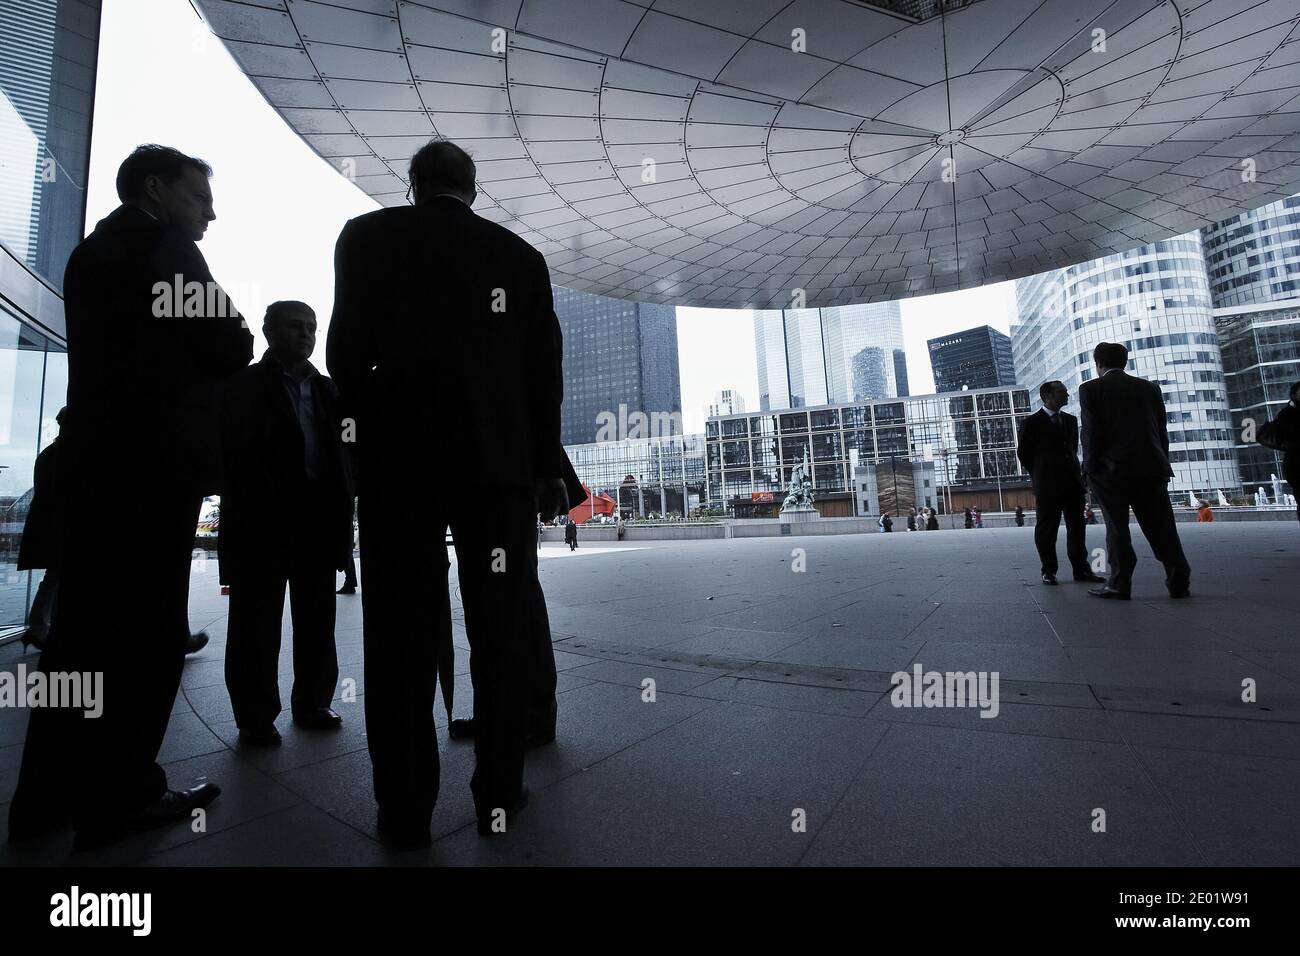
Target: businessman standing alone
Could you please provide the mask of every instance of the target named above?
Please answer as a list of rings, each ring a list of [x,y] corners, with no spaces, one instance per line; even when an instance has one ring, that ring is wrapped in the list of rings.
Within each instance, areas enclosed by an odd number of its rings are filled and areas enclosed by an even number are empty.
[[[1167,588],[1172,598],[1189,597],[1190,567],[1184,555],[1166,486],[1173,473],[1169,463],[1166,410],[1158,385],[1125,373],[1129,353],[1123,344],[1101,342],[1093,349],[1097,378],[1082,384],[1079,391],[1084,467],[1091,488],[1100,502],[1106,524],[1107,551],[1110,576],[1105,586],[1088,592],[1099,598],[1130,600],[1132,575],[1137,563],[1129,529],[1130,506],[1155,556],[1165,567]]]
[[[1055,585],[1058,566],[1056,542],[1062,515],[1066,525],[1066,552],[1076,581],[1101,582],[1105,579],[1091,571],[1086,546],[1083,508],[1085,489],[1078,458],[1079,432],[1076,418],[1062,410],[1069,398],[1068,390],[1061,381],[1049,381],[1040,386],[1041,410],[1025,419],[1020,428],[1017,452],[1020,463],[1031,475],[1037,508],[1034,534],[1035,544],[1040,557],[1042,582],[1047,585]]]

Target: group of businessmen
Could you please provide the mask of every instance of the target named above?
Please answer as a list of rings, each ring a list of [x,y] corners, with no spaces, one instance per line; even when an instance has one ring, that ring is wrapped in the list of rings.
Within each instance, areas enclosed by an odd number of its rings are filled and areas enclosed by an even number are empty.
[[[523,781],[524,750],[555,739],[555,668],[533,537],[537,518],[549,520],[586,496],[560,443],[561,338],[545,259],[515,234],[474,214],[475,163],[455,144],[435,140],[417,151],[410,164],[411,204],[364,215],[347,223],[337,242],[335,299],[326,352],[331,379],[312,366],[317,317],[306,303],[281,300],[268,308],[261,327],[269,348],[256,364],[248,325],[216,284],[197,246],[214,216],[209,166],[170,147],[143,145],[122,162],[116,184],[121,203],[72,253],[64,276],[69,378],[55,495],[64,536],[97,526],[114,542],[117,565],[133,570],[129,587],[106,573],[95,550],[62,541],[61,594],[39,666],[43,672],[102,672],[103,716],[92,720],[73,710],[36,709],[31,718],[9,821],[10,841],[34,838],[72,822],[76,848],[89,849],[189,817],[221,793],[214,782],[173,790],[157,759],[177,694],[186,646],[190,561],[202,498],[222,494],[219,549],[222,584],[230,585],[226,678],[242,743],[274,746],[281,705],[277,676],[284,594],[289,591],[294,638],[293,722],[311,729],[337,728],[334,582],[351,561],[353,495],[361,532],[365,715],[380,833],[396,847],[425,845],[440,783],[433,709],[437,680],[453,674],[447,554],[420,548],[413,515],[433,502],[432,526],[453,531],[470,654],[475,716],[456,722],[457,736],[475,740],[476,765],[471,784],[481,834],[503,833],[529,797]],[[495,477],[494,508],[481,509],[463,486],[459,464],[468,459]],[[92,475],[99,494],[94,502],[82,489]],[[107,529],[99,500],[113,502]]]
[[[1159,386],[1125,372],[1129,354],[1123,344],[1102,342],[1093,351],[1096,376],[1080,385],[1079,400],[1082,422],[1063,410],[1070,397],[1064,384],[1054,380],[1039,387],[1043,407],[1020,425],[1017,456],[1031,477],[1037,508],[1034,540],[1040,557],[1042,581],[1047,585],[1057,585],[1056,539],[1063,515],[1067,529],[1066,552],[1076,581],[1103,583],[1088,594],[1101,599],[1129,600],[1137,560],[1130,533],[1128,512],[1132,511],[1158,561],[1164,566],[1166,588],[1173,599],[1190,597],[1190,568],[1183,551],[1166,485],[1174,473],[1170,466],[1166,411]],[[1099,501],[1105,521],[1108,578],[1093,572],[1085,542],[1084,501],[1089,488]],[[1083,452],[1082,467],[1079,461],[1080,444]]]

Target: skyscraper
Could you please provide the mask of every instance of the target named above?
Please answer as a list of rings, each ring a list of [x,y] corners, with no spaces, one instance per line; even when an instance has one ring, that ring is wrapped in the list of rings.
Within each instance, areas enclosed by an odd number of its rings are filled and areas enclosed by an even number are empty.
[[[713,402],[707,406],[706,418],[742,414],[746,412],[746,404],[743,396],[738,391],[729,388],[718,390],[715,394]]]
[[[986,325],[932,339],[927,342],[934,380],[937,393],[1017,384],[1010,337]]]
[[[1244,439],[1244,420],[1251,419],[1258,425],[1275,417],[1288,400],[1289,385],[1300,380],[1300,196],[1293,196],[1202,230],[1201,234],[1224,367],[1224,375],[1243,482],[1249,490],[1270,485],[1273,474],[1281,477],[1281,454]]]
[[[1016,290],[1019,319],[1012,342],[1017,380],[1034,395],[1042,381],[1061,380],[1071,392],[1070,410],[1077,411],[1078,386],[1093,376],[1092,350],[1099,341],[1122,342],[1130,351],[1130,372],[1160,384],[1167,409],[1171,464],[1176,475],[1169,485],[1170,493],[1236,491],[1240,486],[1221,358],[1199,238],[1195,233],[1136,248],[1129,252],[1018,280]]]
[[[656,423],[675,422],[669,432],[657,423],[654,433],[677,434],[681,432],[681,397],[675,307],[650,305],[598,296],[553,286],[555,308],[564,338],[564,399],[562,407],[562,442],[567,445],[595,442],[603,421],[625,422],[640,412]]]
[[[754,323],[761,411],[907,396],[908,386],[899,303],[895,302],[818,309],[754,311]]]

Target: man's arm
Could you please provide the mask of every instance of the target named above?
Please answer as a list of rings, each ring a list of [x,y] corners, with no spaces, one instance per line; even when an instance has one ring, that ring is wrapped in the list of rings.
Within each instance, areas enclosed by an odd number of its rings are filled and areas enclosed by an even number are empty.
[[[549,272],[542,254],[535,253],[533,280],[537,291],[535,314],[528,316],[529,342],[527,353],[530,357],[527,368],[529,386],[528,393],[532,400],[532,425],[531,444],[532,458],[536,479],[559,478],[564,475],[561,438],[561,407],[563,398],[562,333],[554,308]]]
[[[1168,421],[1162,394],[1158,386],[1151,382],[1151,400],[1157,424],[1157,438],[1167,460],[1169,452]]]
[[[1091,463],[1095,461],[1100,451],[1101,439],[1099,425],[1093,402],[1093,392],[1095,387],[1089,387],[1093,383],[1085,383],[1080,386],[1078,393],[1080,406],[1080,437],[1083,457],[1082,472],[1086,477],[1091,471]]]
[[[363,393],[370,370],[374,368],[378,361],[366,314],[366,257],[353,223],[349,222],[342,230],[336,244],[335,259],[335,299],[326,345],[327,370],[338,388],[344,416],[353,415],[358,399]]]
[[[1018,436],[1017,455],[1019,461],[1025,471],[1032,474],[1034,455],[1034,440],[1032,434],[1033,428],[1032,423],[1034,415],[1024,419],[1021,423]]]

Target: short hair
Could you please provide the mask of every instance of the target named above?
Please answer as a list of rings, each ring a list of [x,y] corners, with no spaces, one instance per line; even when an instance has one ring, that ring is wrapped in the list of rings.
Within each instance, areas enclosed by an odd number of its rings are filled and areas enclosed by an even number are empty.
[[[209,179],[213,174],[213,169],[205,161],[185,154],[171,147],[154,144],[145,144],[138,147],[120,164],[116,179],[116,189],[120,200],[125,203],[139,198],[143,195],[145,180],[150,176],[157,176],[169,184],[178,181],[187,167],[195,169]]]
[[[263,321],[264,325],[272,324],[276,321],[289,315],[305,313],[315,318],[315,312],[310,306],[303,302],[295,300],[281,300],[272,303],[268,306]]]
[[[1296,381],[1290,386],[1289,393],[1290,397],[1294,398],[1298,390],[1300,390],[1300,381]]]
[[[476,167],[472,157],[464,150],[449,140],[433,140],[422,147],[412,156],[409,169],[409,178],[412,185],[417,185],[422,192],[445,190],[463,194],[475,194]]]
[[[1128,357],[1128,350],[1123,344],[1117,343],[1101,342],[1096,345],[1093,354],[1094,362],[1103,368],[1123,368],[1127,365]]]
[[[1065,387],[1063,382],[1056,380],[1052,380],[1043,383],[1040,387],[1039,391],[1040,399],[1045,400],[1055,391],[1056,386]]]

